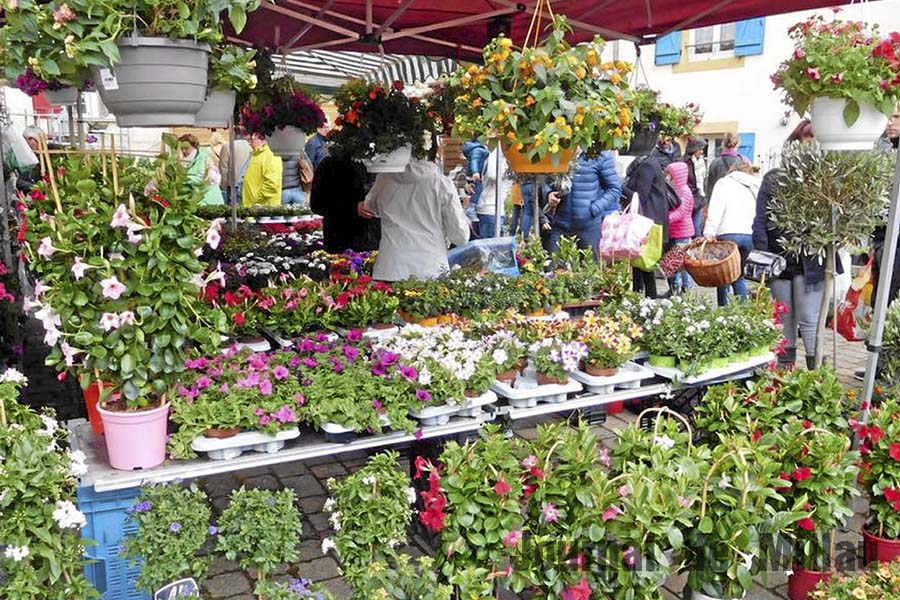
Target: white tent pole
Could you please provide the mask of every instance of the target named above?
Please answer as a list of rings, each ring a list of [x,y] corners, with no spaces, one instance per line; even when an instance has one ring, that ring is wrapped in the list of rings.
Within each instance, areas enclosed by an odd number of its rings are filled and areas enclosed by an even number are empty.
[[[886,232],[879,273],[878,288],[873,309],[873,318],[867,343],[869,354],[866,366],[862,399],[866,406],[870,406],[875,384],[876,372],[882,345],[884,328],[887,313],[890,290],[896,256],[897,243],[900,238],[900,206],[898,206],[898,195],[900,195],[900,152],[896,159],[893,185],[890,194],[890,209],[886,227]],[[862,421],[866,422],[868,415],[868,408],[862,414]]]
[[[501,162],[502,152],[499,144],[495,151],[496,152],[495,163],[495,180],[494,184],[495,188],[495,215],[493,237],[500,237],[501,225],[501,221],[503,214],[501,204],[502,200],[500,196],[501,180]]]

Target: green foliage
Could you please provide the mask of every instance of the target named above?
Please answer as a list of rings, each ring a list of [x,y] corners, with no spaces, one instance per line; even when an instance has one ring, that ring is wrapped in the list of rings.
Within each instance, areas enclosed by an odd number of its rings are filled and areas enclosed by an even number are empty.
[[[218,524],[218,538],[216,549],[229,560],[237,560],[243,570],[255,569],[258,573],[257,580],[261,582],[266,580],[268,573],[279,565],[297,560],[299,540],[302,532],[301,514],[296,505],[296,497],[293,490],[285,489],[275,492],[259,489],[248,490],[243,488],[232,491],[228,507],[223,511]]]
[[[220,89],[233,90],[239,93],[247,92],[256,86],[257,80],[255,73],[255,58],[256,50],[252,48],[246,48],[231,44],[219,44],[213,50],[210,57],[209,78],[209,90]]]
[[[140,574],[135,586],[151,594],[164,585],[185,577],[191,577],[201,583],[212,561],[210,557],[201,555],[201,550],[211,535],[210,524],[211,512],[206,494],[194,484],[184,488],[178,483],[169,485],[144,486],[133,507],[128,510],[129,520],[137,525],[137,532],[126,538],[123,555],[133,566],[141,562]]]
[[[895,386],[900,382],[900,302],[895,301],[890,306],[886,316],[883,337],[883,348],[882,352],[883,360],[881,379],[884,385]]]
[[[894,600],[897,596],[897,591],[900,586],[900,561],[873,564],[869,570],[854,574],[836,574],[830,581],[821,583],[808,597],[812,600],[854,600],[865,599]]]
[[[869,514],[866,526],[869,531],[879,536],[893,540],[900,539],[900,440],[900,404],[895,397],[889,397],[879,406],[871,409],[865,424],[855,421],[851,422],[860,442],[859,450],[863,456],[861,463],[861,482],[869,497]]]
[[[410,576],[411,567],[400,560],[395,548],[405,545],[408,526],[412,515],[411,507],[416,498],[409,477],[400,466],[397,452],[381,452],[370,458],[364,467],[341,481],[330,479],[327,484],[332,497],[326,501],[325,510],[331,513],[329,519],[335,532],[332,541],[348,582],[359,595],[374,591],[370,576],[374,564],[382,564],[392,560],[398,561],[397,571],[390,573],[382,572],[375,578],[381,586],[389,585],[388,581],[397,577],[404,579]]]
[[[775,176],[773,194],[767,210],[773,222],[783,235],[780,241],[786,251],[797,255],[824,256],[829,249],[845,247],[871,236],[876,226],[881,223],[887,206],[895,158],[892,154],[874,151],[852,152],[823,152],[814,144],[797,144],[788,147],[782,158],[782,168]]]
[[[361,581],[360,589],[357,595],[360,600],[405,600],[413,598],[420,600],[451,600],[453,588],[440,582],[432,558],[425,556],[418,558],[414,563],[406,553],[397,556],[393,565],[382,562],[371,563]]]

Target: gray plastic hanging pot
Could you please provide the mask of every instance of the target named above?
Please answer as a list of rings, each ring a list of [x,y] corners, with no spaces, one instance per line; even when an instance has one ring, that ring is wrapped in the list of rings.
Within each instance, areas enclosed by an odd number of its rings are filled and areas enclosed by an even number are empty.
[[[210,90],[208,95],[202,106],[201,110],[197,113],[194,125],[198,127],[206,127],[210,128],[227,127],[233,115],[236,99],[236,92],[233,90]]]
[[[188,40],[177,40],[155,37],[130,36],[119,40],[120,62],[112,69],[94,68],[94,83],[105,105],[115,116],[119,127],[147,127],[192,126],[206,98],[209,45]]]

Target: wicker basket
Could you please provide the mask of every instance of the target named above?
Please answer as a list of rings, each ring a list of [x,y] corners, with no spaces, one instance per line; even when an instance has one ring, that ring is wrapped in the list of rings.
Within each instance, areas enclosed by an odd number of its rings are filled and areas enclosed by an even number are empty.
[[[737,244],[731,241],[710,240],[697,240],[685,248],[685,268],[697,284],[704,287],[718,287],[730,284],[737,280],[741,275],[741,261],[740,254]]]

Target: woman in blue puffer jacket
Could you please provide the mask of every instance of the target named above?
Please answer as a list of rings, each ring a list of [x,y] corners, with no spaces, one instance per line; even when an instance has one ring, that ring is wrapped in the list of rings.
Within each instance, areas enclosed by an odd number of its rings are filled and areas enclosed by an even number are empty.
[[[550,236],[550,248],[555,251],[562,236],[575,236],[580,248],[592,248],[595,257],[598,257],[602,219],[619,208],[619,200],[621,195],[622,183],[616,171],[613,153],[607,151],[600,153],[597,157],[589,158],[583,154],[579,156],[569,192],[563,196],[558,193],[550,194],[549,205],[555,208]]]

